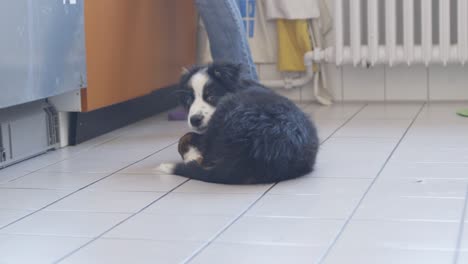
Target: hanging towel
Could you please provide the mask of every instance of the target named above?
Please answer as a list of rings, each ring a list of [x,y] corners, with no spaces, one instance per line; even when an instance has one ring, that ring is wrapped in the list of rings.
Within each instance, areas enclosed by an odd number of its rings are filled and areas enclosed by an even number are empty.
[[[275,19],[287,19],[291,20],[300,19],[315,19],[319,18],[321,30],[324,35],[329,32],[332,26],[332,19],[326,0],[264,0],[265,6],[266,16],[268,20]]]
[[[276,39],[276,32],[275,21],[269,21],[266,19],[265,8],[262,0],[256,0],[255,2],[256,4],[254,18],[254,30],[253,35],[250,29],[248,32],[248,39],[250,48],[252,53],[253,61],[256,63],[275,63],[277,59],[276,55],[277,45],[274,40]]]
[[[285,72],[298,72],[306,70],[303,59],[305,53],[312,50],[312,46],[308,30],[308,24],[307,20],[295,20],[277,19],[278,43],[278,70]]]
[[[277,19],[278,45],[278,67],[280,71],[305,71],[305,66],[303,62],[303,57],[305,53],[312,50],[312,46],[308,26],[308,21],[313,19],[318,21],[317,25],[320,27],[320,31],[325,34],[331,29],[332,21],[328,7],[324,0],[264,0],[266,13],[268,19]]]
[[[319,0],[320,17],[319,22],[320,22],[319,25],[321,29],[322,34],[325,35],[330,32],[330,31],[332,28],[333,20],[330,11],[326,2],[326,0]]]
[[[265,7],[268,19],[277,19],[278,33],[282,36],[278,36],[279,43],[278,56],[278,68],[283,71],[294,70],[292,71],[304,70],[303,57],[306,52],[316,48],[324,48],[324,35],[330,32],[332,25],[332,18],[326,0],[265,0]],[[332,95],[326,83],[325,73],[320,64],[316,64],[313,69],[316,75],[314,79],[313,90],[315,97],[321,104],[328,105],[332,104]],[[311,38],[310,48],[304,44],[306,39],[303,35],[304,28],[308,31],[306,35]],[[288,23],[292,23],[296,26],[284,26],[286,22],[282,20],[293,20]],[[306,26],[302,25],[303,21],[307,21],[310,26]],[[298,54],[302,53],[299,60]],[[287,58],[288,54],[292,58]]]
[[[309,19],[316,18],[320,17],[320,10],[318,0],[265,0],[266,6],[266,12],[267,16],[271,19]]]

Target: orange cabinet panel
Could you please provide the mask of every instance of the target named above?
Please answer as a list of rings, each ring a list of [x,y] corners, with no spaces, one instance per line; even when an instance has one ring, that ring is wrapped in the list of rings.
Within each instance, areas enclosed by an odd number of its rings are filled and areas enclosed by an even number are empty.
[[[87,70],[87,88],[83,90],[82,107],[85,112],[132,99],[149,93],[157,89],[176,83],[182,67],[193,64],[196,56],[196,28],[197,20],[195,8],[192,0],[87,0],[84,8],[85,20]]]

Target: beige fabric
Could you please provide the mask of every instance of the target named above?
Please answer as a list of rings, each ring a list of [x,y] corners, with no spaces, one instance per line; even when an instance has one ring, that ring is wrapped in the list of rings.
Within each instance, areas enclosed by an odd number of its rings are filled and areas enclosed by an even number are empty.
[[[296,19],[311,19],[320,17],[319,0],[265,0],[266,14],[269,19],[287,19],[291,20]]]
[[[266,15],[266,19],[270,20],[275,19],[288,19],[292,20],[301,19],[315,19],[320,18],[320,25],[321,29],[324,34],[330,31],[332,24],[332,18],[326,0],[264,0],[265,6]]]
[[[261,64],[276,63],[277,59],[277,41],[276,21],[268,21],[266,17],[265,10],[264,0],[256,0],[256,7],[254,36],[248,40],[254,63]],[[202,22],[200,20],[199,31],[199,39],[198,43],[199,54],[198,63],[208,63],[212,61],[207,34]]]

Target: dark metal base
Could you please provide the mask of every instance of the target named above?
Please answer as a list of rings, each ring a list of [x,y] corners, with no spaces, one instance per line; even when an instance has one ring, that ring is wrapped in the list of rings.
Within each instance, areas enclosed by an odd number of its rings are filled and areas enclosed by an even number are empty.
[[[72,113],[70,119],[70,136],[69,141],[71,145],[75,145],[130,124],[151,116],[171,109],[177,106],[177,99],[175,93],[176,86],[169,87],[160,89],[148,95],[128,101],[86,113],[76,112]]]

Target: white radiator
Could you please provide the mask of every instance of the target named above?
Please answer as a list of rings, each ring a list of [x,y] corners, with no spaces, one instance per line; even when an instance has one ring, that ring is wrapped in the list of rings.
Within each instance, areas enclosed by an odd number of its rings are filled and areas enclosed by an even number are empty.
[[[392,65],[405,63],[409,65],[416,64],[439,64],[458,63],[464,65],[468,59],[468,0],[335,0],[335,41],[334,46],[323,50],[318,49],[308,54],[307,58],[316,62],[326,61],[338,64],[369,65],[381,64]]]

